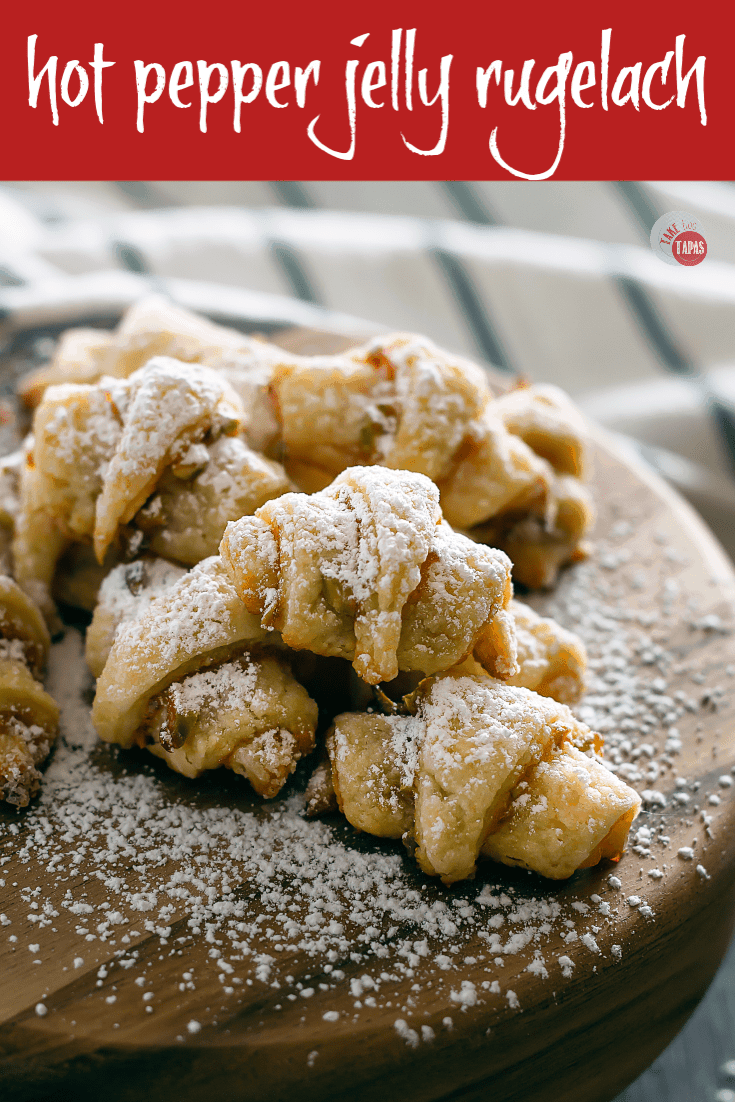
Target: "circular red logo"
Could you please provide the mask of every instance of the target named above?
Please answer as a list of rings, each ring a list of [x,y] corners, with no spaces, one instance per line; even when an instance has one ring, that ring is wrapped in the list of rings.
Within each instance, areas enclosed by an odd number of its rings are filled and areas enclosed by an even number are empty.
[[[707,255],[707,245],[704,236],[695,230],[685,230],[677,235],[671,242],[671,252],[674,259],[679,263],[686,266],[692,266],[701,263]]]
[[[650,238],[651,247],[656,255],[665,262],[674,266],[680,265],[690,267],[700,264],[707,257],[707,245],[703,226],[694,215],[681,211],[670,211],[660,217],[652,228]]]

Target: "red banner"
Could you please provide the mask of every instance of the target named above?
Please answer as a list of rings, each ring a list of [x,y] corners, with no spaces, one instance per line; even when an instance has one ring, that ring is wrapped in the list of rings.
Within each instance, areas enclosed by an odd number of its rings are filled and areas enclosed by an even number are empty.
[[[84,0],[61,5],[45,1],[6,12],[1,54],[4,125],[3,177],[47,179],[123,178],[180,179],[490,179],[735,178],[732,42],[733,7],[719,3],[668,3],[568,4],[482,5],[464,0],[440,6],[375,0],[364,8],[333,2],[255,5],[227,0],[211,7],[135,0],[109,8]]]

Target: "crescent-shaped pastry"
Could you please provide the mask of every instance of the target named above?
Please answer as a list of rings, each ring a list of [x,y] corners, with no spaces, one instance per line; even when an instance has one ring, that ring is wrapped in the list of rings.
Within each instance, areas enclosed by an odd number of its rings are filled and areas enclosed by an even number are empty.
[[[272,371],[271,384],[279,414],[286,465],[298,483],[298,475],[309,478],[309,488],[321,488],[348,466],[375,463],[394,469],[406,469],[439,480],[446,472],[471,423],[482,411],[492,395],[485,374],[475,364],[440,351],[428,338],[401,334],[379,339],[340,355],[288,358],[284,353]]]
[[[134,618],[120,625],[98,683],[92,714],[94,724],[102,739],[128,747],[132,745],[150,699],[178,678],[229,657],[245,646],[273,642],[273,634],[262,628],[258,619],[246,610],[219,558],[211,558],[196,566],[154,601],[140,618]]]
[[[106,595],[88,643],[89,665],[98,668],[117,618],[118,624],[106,663],[100,675],[91,716],[100,738],[127,747],[137,744],[146,747],[175,770],[191,778],[222,765],[246,776],[258,793],[266,797],[276,795],[302,756],[313,749],[318,710],[281,655],[263,652],[258,644],[279,642],[244,608],[219,559],[212,557],[172,583],[163,565],[121,567],[106,585]],[[142,575],[148,570],[147,592]]]
[[[227,521],[242,516],[291,487],[280,465],[252,451],[242,439],[228,436],[239,427],[242,412],[239,400],[223,376],[206,367],[158,357],[123,381],[107,378],[94,385],[67,384],[50,388],[34,415],[34,434],[26,443],[12,547],[15,574],[23,588],[39,601],[50,623],[56,615],[51,595],[58,558],[69,544],[92,542],[99,564],[104,561],[106,573],[120,556],[131,558],[149,548],[190,566],[216,551]],[[64,599],[87,598],[99,585],[99,575],[86,564],[74,561],[56,589]]]
[[[165,356],[189,363],[197,363],[216,368],[240,397],[243,409],[242,427],[251,446],[261,452],[271,445],[278,449],[279,428],[269,386],[273,365],[284,359],[284,351],[262,340],[216,324],[173,303],[162,295],[154,294],[133,303],[113,333],[92,329],[71,329],[61,335],[50,364],[32,372],[20,381],[18,392],[25,404],[32,408],[39,404],[48,386],[69,382],[93,384],[105,376],[125,379],[155,356]]]
[[[100,363],[101,372],[120,377],[127,377],[154,356],[164,355],[184,362],[201,364],[217,370],[239,397],[241,404],[241,429],[251,447],[263,452],[273,446],[274,453],[280,450],[280,433],[274,400],[270,387],[274,366],[290,356],[278,347],[263,340],[214,323],[179,306],[159,295],[151,295],[134,304],[125,314],[112,337],[109,349]]]
[[[331,478],[353,464],[374,464],[426,474],[439,485],[445,519],[483,542],[493,542],[507,551],[514,563],[516,577],[530,587],[551,585],[562,565],[585,555],[581,542],[593,519],[590,500],[579,479],[586,465],[587,433],[582,416],[558,388],[546,386],[520,387],[494,400],[485,374],[473,364],[443,352],[425,338],[401,334],[382,338],[337,356],[283,358],[268,369],[280,427],[284,466],[301,490],[313,493],[327,486]],[[530,539],[534,550],[525,555],[522,545]]]
[[[370,684],[393,680],[400,669],[433,672],[466,657],[493,619],[498,618],[496,669],[504,677],[515,669],[514,641],[505,610],[511,594],[509,561],[500,551],[481,549],[442,524],[437,488],[423,475],[372,466],[350,468],[337,477],[328,488],[313,495],[288,494],[263,506],[255,515],[228,525],[221,547],[222,558],[246,607],[266,627],[276,627],[289,647],[350,659],[358,675]]]
[[[618,859],[641,801],[635,792],[583,751],[599,748],[602,740],[574,717],[568,707],[533,692],[486,677],[459,676],[451,673],[424,682],[418,695],[416,715],[401,716],[350,713],[337,717],[327,740],[334,789],[340,809],[355,827],[383,837],[404,837],[423,871],[450,883],[473,875],[480,852],[508,864],[520,864],[550,878],[564,878],[604,857]]]
[[[269,388],[273,366],[287,355],[274,345],[212,322],[177,305],[160,295],[153,294],[132,305],[123,317],[112,337],[111,343],[100,363],[100,373],[120,377],[128,377],[155,356],[171,357],[183,362],[201,364],[215,369],[239,397],[241,428],[253,449],[263,451],[277,440],[278,430],[272,398]]]
[[[60,624],[51,590],[58,560],[70,540],[55,517],[47,510],[48,495],[46,482],[33,461],[32,438],[26,442],[24,463],[20,476],[20,507],[17,514],[11,544],[11,553],[14,576],[20,586],[40,608],[48,624],[56,631]]]
[[[122,414],[122,431],[112,456],[103,473],[101,491],[95,505],[94,548],[99,562],[120,526],[130,520],[151,494],[165,468],[179,463],[185,468],[190,460],[188,452],[208,435],[213,439],[236,430],[239,422],[239,401],[227,384],[212,371],[201,367],[195,369],[170,358],[156,357],[129,379],[126,405]]]
[[[47,387],[64,383],[94,383],[105,376],[125,379],[155,356],[165,356],[189,363],[217,363],[225,356],[250,351],[262,343],[231,329],[217,325],[158,294],[152,294],[137,301],[127,310],[113,333],[95,329],[70,329],[62,334],[49,364],[28,374],[20,381],[19,394],[28,406],[34,407],[40,402]]]
[[[554,879],[566,879],[577,870],[594,866],[604,859],[616,861],[622,855],[630,827],[639,810],[640,800],[634,791],[601,763],[566,742],[562,747],[556,747],[512,789],[510,806],[495,830],[489,834],[481,848],[481,854],[508,865],[515,865],[535,871]]]
[[[224,766],[247,778],[257,793],[266,798],[276,796],[301,758],[313,749],[318,713],[317,705],[294,677],[282,656],[251,651],[207,668],[183,676],[151,699],[146,716],[137,740],[179,773],[194,779],[204,771]]]
[[[475,543],[443,523],[436,527],[432,551],[422,567],[420,581],[403,608],[400,639],[396,654],[398,669],[431,675],[451,668],[473,652],[487,672],[506,680],[517,668],[517,651],[514,624],[509,597],[512,591],[508,574],[509,564],[503,553]]]
[[[507,609],[516,643],[518,671],[506,678],[506,684],[526,688],[566,704],[577,703],[583,692],[587,657],[583,642],[576,634],[565,629],[552,619],[540,616],[525,603],[512,599]],[[496,637],[496,632],[508,629],[499,616],[492,620],[475,647],[474,655],[466,658],[452,668],[452,676],[497,676],[497,655],[502,652],[502,641]],[[322,759],[314,769],[307,788],[307,813],[311,816],[338,809],[332,779],[331,766],[327,757]],[[351,706],[357,708],[375,705],[375,695],[360,683],[352,683]],[[405,689],[410,689],[410,684],[391,687],[394,699]],[[390,698],[379,694],[379,702],[382,707],[388,706]],[[410,693],[404,699],[404,705],[415,700]],[[484,659],[488,667],[484,667],[479,659]],[[402,706],[393,704],[397,712]]]
[[[589,497],[579,481],[586,468],[587,435],[582,416],[555,386],[521,386],[495,399],[485,372],[471,362],[440,350],[427,338],[409,334],[389,334],[337,355],[300,356],[200,318],[155,295],[132,306],[113,335],[95,346],[94,333],[80,334],[59,348],[59,378],[89,380],[97,362],[100,372],[121,379],[131,377],[152,357],[166,356],[212,368],[231,394],[237,394],[239,431],[251,447],[283,462],[288,476],[300,490],[315,494],[352,465],[373,465],[425,474],[439,485],[445,518],[475,539],[504,548],[514,562],[516,578],[532,587],[552,585],[560,567],[585,555],[583,539],[594,518]],[[126,516],[129,521],[144,503],[166,467],[177,466],[163,447],[159,465],[142,462],[135,476],[129,464],[135,449],[126,441],[109,465],[95,523],[95,549],[100,557]],[[175,552],[163,547],[163,529],[159,517],[146,512],[140,524],[162,529],[152,549],[187,563],[195,561],[194,551],[184,558],[181,539],[172,534]],[[117,467],[119,457],[128,465],[125,478]],[[35,394],[43,380],[38,378],[27,392]],[[208,541],[201,553],[214,551]]]
[[[217,369],[240,397],[243,409],[242,428],[251,446],[263,452],[271,445],[278,451],[279,428],[274,404],[269,388],[273,366],[288,356],[283,350],[262,340],[216,324],[175,304],[161,295],[153,294],[133,303],[113,333],[92,329],[71,329],[61,335],[50,364],[32,372],[20,381],[18,392],[25,404],[32,408],[39,404],[48,386],[64,383],[95,383],[105,376],[125,379],[155,356],[168,356],[187,363],[198,363]]]
[[[180,465],[185,472],[192,447],[206,438],[214,439],[237,428],[239,402],[222,379],[207,368],[195,368],[170,359],[156,358],[125,381],[108,380],[93,386],[70,384],[49,389],[34,416],[34,431],[25,466],[36,473],[28,489],[21,485],[21,513],[33,509],[46,512],[70,539],[92,538],[100,560],[120,524],[129,520],[146,500],[166,466]]]
[[[183,362],[215,365],[228,355],[250,352],[261,343],[232,329],[219,325],[176,304],[161,294],[153,294],[140,299],[129,308],[112,335],[112,341],[101,362],[101,373],[122,378],[128,377],[152,358],[159,356],[171,357]]]
[[[12,579],[7,576],[0,575],[0,637],[6,641],[12,641],[20,646],[24,660],[35,677],[40,678],[44,668],[50,644],[49,633],[40,610]]]
[[[34,415],[33,432],[27,452],[26,467],[35,474],[29,484],[24,478],[21,484],[21,514],[31,509],[46,512],[69,539],[89,538],[94,532],[97,501],[102,489],[104,471],[109,465],[120,441],[123,426],[120,410],[124,406],[126,395],[124,386],[111,380],[110,386],[66,384],[49,388]]]

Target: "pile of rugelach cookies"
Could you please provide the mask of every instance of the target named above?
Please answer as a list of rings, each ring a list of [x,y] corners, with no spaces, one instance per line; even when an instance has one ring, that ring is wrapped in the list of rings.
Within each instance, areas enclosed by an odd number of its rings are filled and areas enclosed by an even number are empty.
[[[513,597],[513,578],[527,588],[550,588],[561,568],[584,557],[594,509],[584,481],[588,452],[583,418],[557,387],[523,385],[496,396],[483,369],[416,336],[389,335],[336,355],[305,356],[219,326],[153,296],[132,306],[115,331],[71,330],[62,335],[51,363],[22,380],[19,397],[33,411],[32,432],[0,468],[8,577],[0,590],[0,789],[9,801],[23,807],[38,788],[39,765],[55,736],[58,712],[36,679],[61,605],[91,612],[85,651],[98,685],[91,715],[101,739],[124,747],[143,746],[187,778],[223,766],[243,776],[266,800],[279,793],[301,759],[314,753],[305,809],[309,816],[341,812],[357,830],[403,841],[423,871],[449,884],[473,875],[480,855],[558,879],[622,853],[639,796],[601,763],[602,740],[569,710],[584,692],[585,652],[580,638]]]

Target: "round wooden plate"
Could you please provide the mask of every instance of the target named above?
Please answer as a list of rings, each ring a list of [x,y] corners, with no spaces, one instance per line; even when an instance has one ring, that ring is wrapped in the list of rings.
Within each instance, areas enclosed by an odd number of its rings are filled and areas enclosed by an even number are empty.
[[[286,797],[264,805],[231,776],[190,783],[136,754],[96,748],[86,752],[99,785],[90,787],[89,839],[72,833],[53,804],[23,813],[0,812],[0,1096],[4,1099],[210,1100],[213,1095],[252,1102],[457,1100],[603,1102],[612,1098],[654,1058],[676,1033],[703,994],[724,954],[732,929],[735,846],[731,686],[735,667],[735,577],[728,560],[693,511],[658,479],[596,432],[594,490],[599,512],[591,561],[566,571],[556,591],[530,600],[582,634],[591,652],[592,684],[585,714],[605,730],[609,750],[647,801],[624,857],[559,883],[484,862],[475,881],[447,889],[419,874],[399,846],[360,836],[337,818],[303,826],[304,838],[324,837],[323,861],[354,862],[356,881],[373,860],[390,869],[402,902],[411,897],[446,919],[430,934],[407,913],[402,920],[368,888],[342,874],[342,934],[320,948],[317,934],[276,939],[273,900],[244,857],[243,876],[222,895],[222,913],[236,900],[252,949],[231,964],[225,927],[197,927],[190,906],[166,895],[164,916],[124,910],[110,922],[110,856],[101,857],[92,837],[106,817],[116,816],[115,789],[137,777],[170,808],[207,815],[224,806],[273,839],[274,889],[296,916],[309,881],[276,859],[301,801],[306,772],[298,773]],[[144,882],[170,884],[177,868],[155,851]],[[118,863],[129,903],[135,892],[137,865]],[[373,918],[384,909],[386,920],[367,934],[355,901]],[[320,347],[319,335],[291,334],[283,343]],[[80,681],[80,666],[58,667],[55,680]],[[62,746],[48,771],[49,792],[65,760]],[[67,722],[65,738],[76,754],[85,740]],[[195,861],[201,840],[192,833],[190,858]],[[260,913],[269,915],[256,936],[252,925]],[[204,849],[201,869],[219,858]]]

